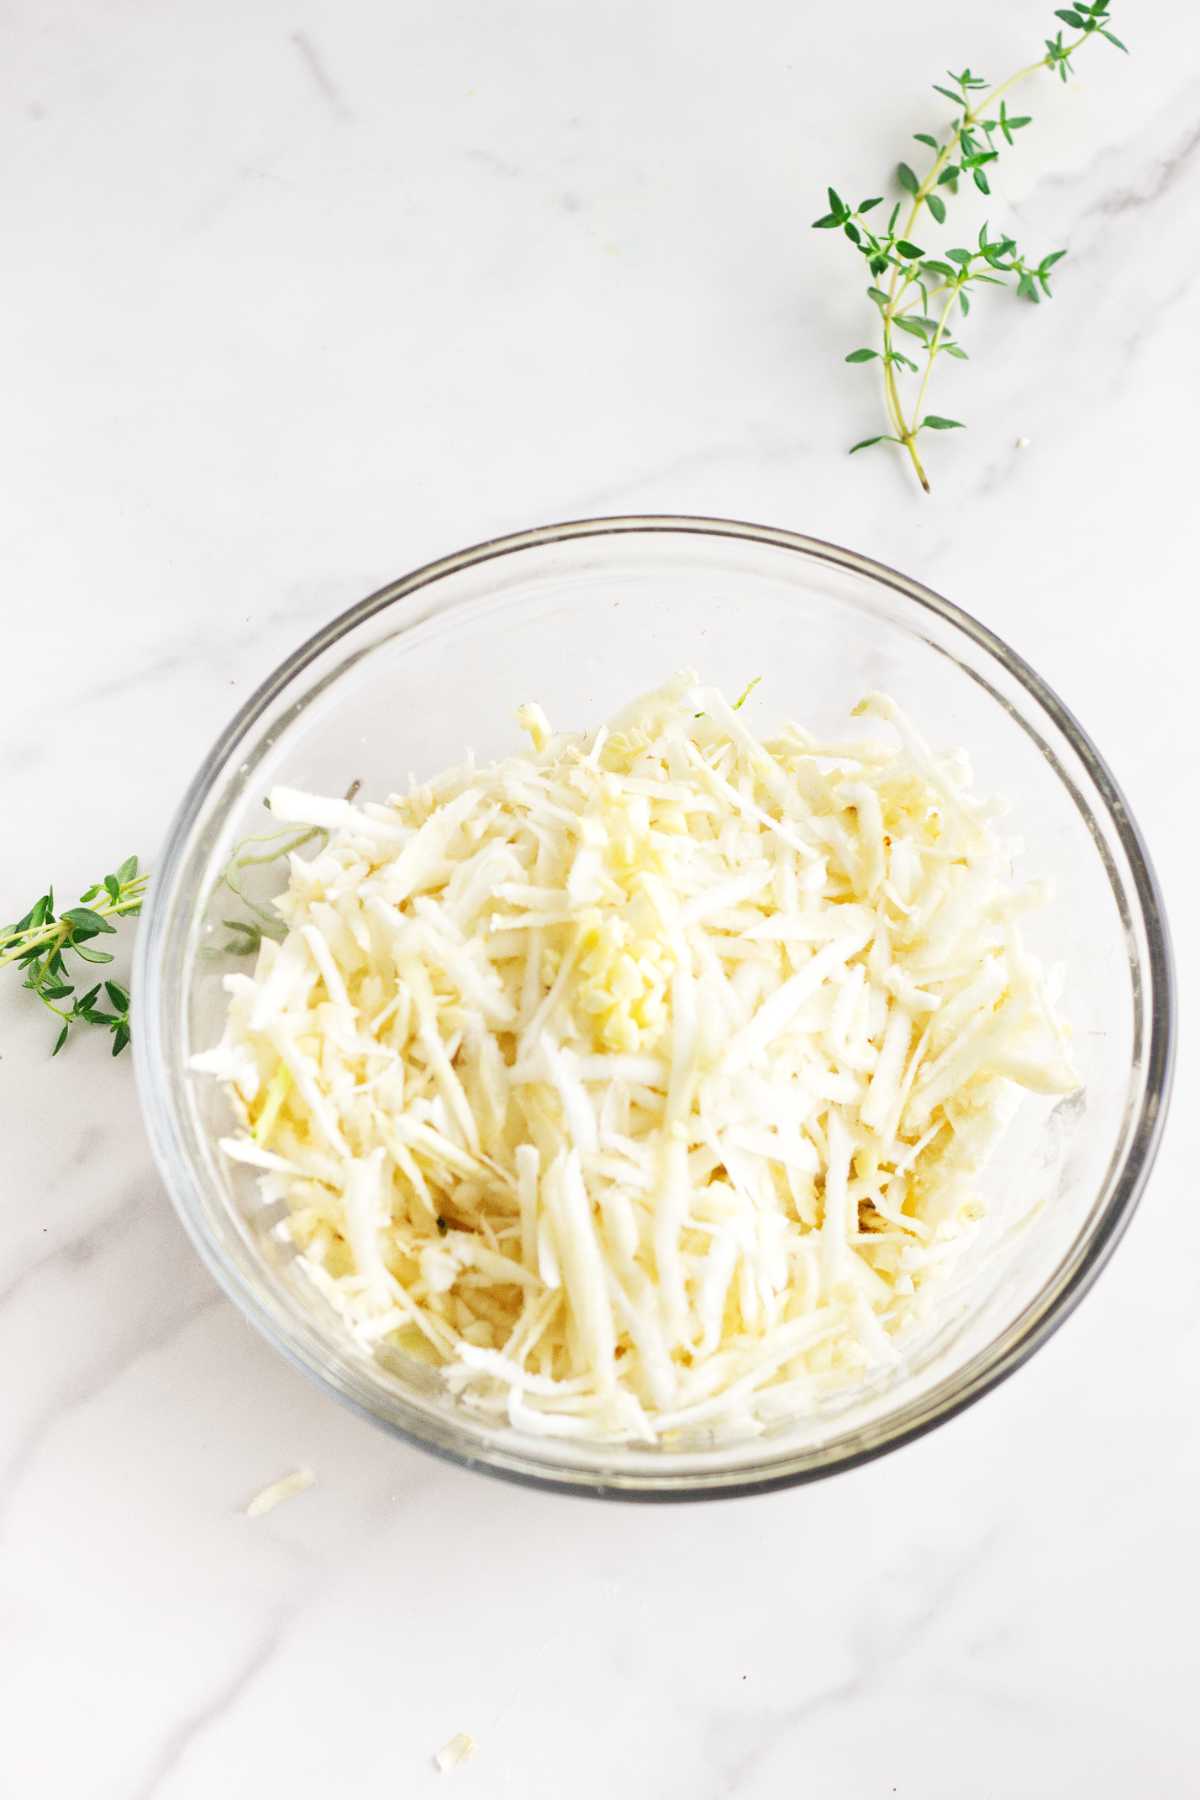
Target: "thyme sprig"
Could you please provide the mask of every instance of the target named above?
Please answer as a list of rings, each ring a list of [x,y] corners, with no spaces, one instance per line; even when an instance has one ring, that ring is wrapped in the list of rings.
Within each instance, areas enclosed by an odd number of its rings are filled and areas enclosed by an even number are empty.
[[[122,985],[105,977],[85,992],[78,993],[79,971],[70,967],[70,957],[95,966],[113,963],[112,953],[97,946],[95,939],[116,933],[115,921],[140,914],[150,875],[140,870],[137,857],[129,857],[112,873],[85,890],[76,906],[56,915],[53,889],[49,887],[19,921],[0,929],[0,968],[14,963],[25,971],[24,986],[61,1022],[51,1055],[60,1053],[73,1027],[84,1022],[111,1032],[113,1056],[125,1049],[131,1038],[130,995]],[[231,936],[214,954],[256,955],[264,938],[282,939],[285,926],[276,911],[253,898],[244,885],[247,871],[277,862],[313,842],[323,848],[330,834],[317,826],[284,826],[240,840],[217,878],[217,888],[226,887],[252,916],[221,920]],[[346,791],[345,798],[352,802],[361,785],[356,779]]]
[[[24,985],[61,1023],[51,1054],[61,1051],[73,1027],[84,1022],[112,1033],[112,1055],[118,1055],[130,1041],[129,996],[123,985],[105,978],[84,992],[77,991],[81,973],[72,960],[92,965],[112,964],[114,955],[98,946],[95,939],[116,933],[116,921],[139,914],[149,876],[139,870],[137,857],[129,857],[115,870],[81,894],[79,904],[56,914],[53,889],[49,887],[20,920],[0,931],[0,967],[14,963],[25,971]]]
[[[921,432],[961,429],[963,422],[924,410],[934,364],[942,354],[965,360],[967,353],[950,330],[953,317],[969,315],[972,293],[980,284],[1012,286],[1020,298],[1036,303],[1051,296],[1050,272],[1067,253],[1060,249],[1031,261],[1009,235],[991,237],[985,223],[973,248],[957,247],[933,257],[913,238],[925,212],[938,227],[946,222],[948,201],[968,178],[979,192],[990,195],[989,168],[1032,122],[1031,116],[1010,114],[1006,97],[1014,87],[1044,69],[1065,81],[1075,72],[1072,57],[1089,38],[1102,37],[1123,51],[1127,48],[1110,28],[1110,0],[1078,0],[1078,4],[1057,10],[1054,16],[1080,35],[1067,42],[1062,29],[1046,41],[1043,55],[994,87],[969,67],[948,74],[952,87],[934,83],[934,90],[954,105],[955,116],[942,135],[914,134],[933,157],[923,176],[902,160],[895,179],[910,205],[897,201],[882,232],[866,219],[885,197],[873,195],[851,208],[832,187],[828,189],[829,211],[814,222],[814,229],[840,230],[866,262],[871,280],[866,292],[879,313],[881,347],[860,347],[846,357],[847,363],[881,362],[888,430],[853,444],[851,453],[882,443],[894,444],[907,454],[924,491],[931,487],[916,443]],[[908,402],[900,386],[904,376],[917,377],[916,396]]]
[[[277,912],[255,900],[246,890],[243,877],[248,869],[271,864],[312,842],[323,848],[330,834],[318,826],[304,827],[286,826],[274,831],[249,836],[237,843],[217,882],[231,891],[252,916],[248,919],[224,918],[220,923],[234,935],[220,947],[219,953],[243,956],[256,955],[265,936],[279,942],[284,937],[284,926]]]

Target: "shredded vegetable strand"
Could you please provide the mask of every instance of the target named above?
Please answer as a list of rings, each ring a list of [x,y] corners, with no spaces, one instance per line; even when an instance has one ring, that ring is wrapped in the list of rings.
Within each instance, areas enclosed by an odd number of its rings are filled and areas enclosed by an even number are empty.
[[[1078,1085],[1044,976],[1020,940],[1017,916],[1043,895],[1008,879],[1009,851],[971,787],[963,759],[935,751],[888,698],[870,694],[856,711],[892,736],[823,744],[793,725],[766,740],[716,691],[685,672],[591,735],[554,734],[540,707],[520,709],[531,751],[482,768],[471,762],[377,806],[278,791],[276,815],[331,834],[278,901],[285,941],[264,943],[254,977],[231,977],[225,1036],[195,1066],[225,1082],[238,1122],[223,1149],[253,1170],[315,1286],[363,1343],[439,1363],[460,1403],[521,1431],[601,1441],[753,1433],[893,1363],[922,1326],[948,1268],[970,1246],[981,1211],[980,1174],[1019,1086],[1054,1095]]]

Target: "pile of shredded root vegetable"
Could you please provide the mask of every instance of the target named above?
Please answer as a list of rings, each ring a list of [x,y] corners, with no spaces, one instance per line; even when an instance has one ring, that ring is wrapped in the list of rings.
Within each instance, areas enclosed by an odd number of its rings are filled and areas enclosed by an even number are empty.
[[[291,858],[282,943],[264,942],[254,975],[230,974],[225,1036],[194,1065],[224,1081],[239,1122],[223,1151],[258,1170],[263,1202],[286,1202],[288,1231],[311,1278],[362,1344],[389,1344],[439,1366],[462,1403],[494,1423],[567,1438],[672,1443],[700,1428],[720,1440],[799,1414],[898,1359],[983,1212],[977,1180],[1019,1088],[1060,1095],[1079,1085],[1040,967],[1022,945],[1017,915],[1045,895],[1011,881],[1012,844],[995,834],[995,810],[974,797],[964,756],[933,752],[889,699],[871,694],[854,711],[889,728],[862,741],[817,742],[795,724],[760,742],[741,708],[687,672],[590,734],[554,733],[536,705],[519,710],[532,749],[483,768],[469,762],[380,805],[274,791],[274,816],[327,829],[327,846],[309,861]]]

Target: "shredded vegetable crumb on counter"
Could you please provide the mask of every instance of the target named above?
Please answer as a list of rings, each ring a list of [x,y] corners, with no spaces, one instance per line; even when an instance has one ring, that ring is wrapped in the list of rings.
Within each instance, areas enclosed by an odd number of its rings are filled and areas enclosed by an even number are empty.
[[[306,1491],[315,1485],[316,1477],[312,1470],[300,1467],[267,1486],[254,1496],[245,1507],[245,1516],[253,1518],[264,1515],[283,1503]]]
[[[931,1320],[948,1270],[971,1244],[984,1209],[979,1177],[1022,1089],[1061,1095],[1079,1086],[1047,977],[1021,940],[1020,915],[1047,894],[1014,881],[998,808],[976,797],[964,754],[933,751],[891,699],[872,693],[855,710],[877,733],[821,742],[795,724],[760,740],[742,707],[686,672],[590,734],[557,733],[536,704],[519,709],[530,750],[482,768],[471,762],[378,804],[274,790],[275,818],[331,834],[317,856],[291,859],[281,943],[264,940],[254,974],[230,974],[223,1040],[194,1064],[225,1083],[238,1123],[221,1148],[257,1172],[263,1203],[283,1207],[306,1273],[364,1346],[388,1344],[441,1369],[452,1393],[485,1421],[554,1437],[669,1445],[702,1430],[712,1440],[753,1434],[889,1368]]]
[[[450,1772],[473,1757],[478,1747],[475,1739],[465,1732],[458,1732],[434,1756],[434,1763],[440,1773]]]

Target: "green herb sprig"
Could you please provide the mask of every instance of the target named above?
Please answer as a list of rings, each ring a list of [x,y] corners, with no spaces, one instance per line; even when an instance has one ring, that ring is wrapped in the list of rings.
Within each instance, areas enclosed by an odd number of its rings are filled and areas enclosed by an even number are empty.
[[[933,156],[923,176],[901,161],[895,179],[910,203],[902,223],[903,200],[896,202],[882,233],[866,222],[866,216],[883,203],[883,196],[868,197],[852,209],[832,187],[828,189],[829,211],[814,222],[814,230],[839,230],[866,261],[871,280],[866,292],[879,313],[881,346],[855,349],[844,360],[857,365],[880,361],[889,430],[854,444],[851,453],[882,443],[894,444],[907,454],[924,491],[931,488],[916,442],[922,432],[962,429],[962,422],[924,410],[933,366],[942,354],[965,360],[967,353],[949,330],[953,315],[968,316],[972,291],[981,284],[1014,286],[1018,297],[1036,303],[1051,296],[1050,272],[1067,252],[1058,249],[1033,262],[1020,252],[1012,236],[991,237],[985,223],[974,247],[955,247],[938,256],[930,256],[913,238],[923,212],[940,227],[947,218],[947,203],[967,177],[983,195],[991,192],[987,170],[1032,122],[1031,116],[1010,114],[1005,97],[1013,88],[1043,69],[1057,74],[1064,83],[1074,71],[1072,56],[1090,39],[1100,36],[1124,52],[1127,48],[1109,27],[1110,0],[1078,0],[1078,4],[1057,10],[1055,16],[1079,36],[1065,42],[1063,30],[1045,41],[1044,55],[994,87],[968,67],[958,74],[948,72],[953,88],[934,83],[934,90],[954,105],[955,116],[943,137],[921,132],[914,136]],[[903,376],[917,377],[916,397],[907,404],[900,385]]]
[[[264,937],[280,942],[284,935],[284,926],[276,910],[257,901],[245,890],[244,873],[253,868],[269,865],[314,842],[321,851],[329,841],[329,831],[323,827],[286,825],[267,832],[251,835],[236,844],[218,879],[218,888],[223,886],[233,893],[252,916],[248,919],[226,918],[220,922],[233,935],[213,953],[240,956],[257,955]],[[342,796],[348,802],[354,802],[361,788],[361,781],[355,778]],[[263,801],[264,808],[270,812],[269,800]]]
[[[0,931],[0,967],[15,964],[26,972],[23,984],[61,1023],[51,1054],[61,1051],[73,1027],[84,1022],[111,1032],[113,1056],[124,1050],[130,1040],[129,995],[123,986],[105,978],[82,994],[77,990],[81,972],[72,966],[70,958],[89,965],[110,965],[114,955],[96,945],[95,939],[117,932],[113,921],[139,914],[149,876],[139,871],[138,859],[130,856],[116,870],[84,891],[77,906],[56,915],[53,890],[48,888],[21,919]],[[101,1002],[102,990],[110,1011]]]
[[[273,863],[312,842],[323,848],[330,836],[324,828],[287,826],[274,831],[250,836],[238,843],[220,875],[218,884],[229,889],[252,916],[248,919],[226,918],[220,923],[233,934],[220,948],[219,953],[243,956],[256,955],[265,936],[279,942],[284,937],[284,928],[277,912],[259,903],[246,891],[243,878],[246,870]],[[357,789],[357,782],[346,797],[352,798]]]
[[[115,920],[139,915],[150,877],[132,856],[81,895],[79,905],[55,914],[53,889],[47,889],[19,921],[0,930],[0,969],[12,963],[26,971],[23,986],[62,1022],[51,1055],[61,1052],[73,1026],[86,1022],[112,1033],[112,1055],[119,1055],[131,1041],[130,997],[123,985],[105,978],[82,994],[77,991],[78,971],[69,967],[69,957],[95,965],[111,964],[114,955],[96,946],[95,938],[116,933]],[[281,940],[285,930],[277,913],[256,901],[245,889],[243,877],[248,869],[271,864],[312,842],[323,848],[330,834],[321,827],[287,826],[239,841],[216,883],[229,889],[252,915],[249,919],[229,918],[221,921],[232,937],[213,954],[256,955],[265,937]],[[346,791],[345,799],[353,801],[361,785],[356,779]],[[104,1010],[101,990],[110,1009]]]

